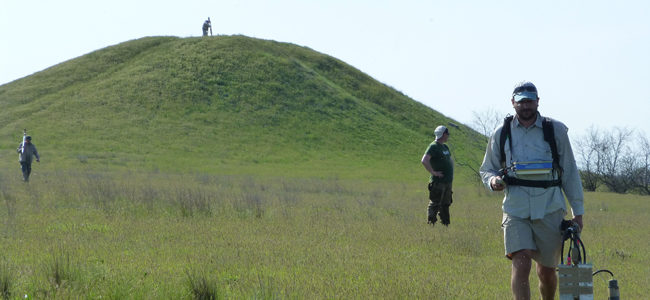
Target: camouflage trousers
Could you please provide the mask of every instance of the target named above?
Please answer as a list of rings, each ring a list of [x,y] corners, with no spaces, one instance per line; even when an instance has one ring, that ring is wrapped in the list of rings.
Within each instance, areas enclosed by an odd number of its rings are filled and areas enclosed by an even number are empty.
[[[450,225],[450,219],[449,206],[453,203],[452,194],[452,183],[429,183],[428,187],[429,193],[429,197],[430,201],[428,207],[428,222],[432,224],[437,221],[437,216],[439,216],[443,225]]]

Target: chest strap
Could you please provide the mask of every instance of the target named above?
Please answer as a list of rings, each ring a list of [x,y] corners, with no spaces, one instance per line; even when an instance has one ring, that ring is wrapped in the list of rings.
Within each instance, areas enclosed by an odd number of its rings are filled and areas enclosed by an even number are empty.
[[[562,182],[561,179],[549,180],[531,180],[521,179],[509,176],[504,176],[503,179],[506,184],[514,186],[516,185],[521,186],[541,188],[547,188],[557,186],[561,186]]]

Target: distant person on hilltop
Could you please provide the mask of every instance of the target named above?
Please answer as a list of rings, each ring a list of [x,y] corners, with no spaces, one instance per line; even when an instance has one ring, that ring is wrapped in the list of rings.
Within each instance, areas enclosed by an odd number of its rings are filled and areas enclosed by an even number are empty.
[[[430,180],[428,185],[429,197],[428,214],[427,223],[433,226],[437,221],[437,215],[439,215],[443,225],[448,226],[450,222],[449,208],[452,203],[452,186],[454,165],[449,148],[445,144],[449,137],[449,132],[447,128],[441,125],[434,130],[436,140],[429,145],[421,161],[424,167],[430,174]]]
[[[503,124],[495,130],[489,140],[480,172],[484,185],[492,191],[505,190],[505,197],[502,204],[503,215],[502,220],[505,254],[511,261],[511,289],[515,299],[531,299],[529,276],[533,259],[536,263],[536,273],[539,279],[539,289],[543,299],[553,299],[558,285],[556,266],[560,263],[563,237],[560,228],[567,211],[565,196],[572,208],[573,222],[583,227],[582,217],[584,213],[582,184],[567,133],[568,129],[563,123],[540,115],[538,111],[539,98],[537,89],[532,82],[522,82],[516,85],[510,100],[516,114],[505,119]]]
[[[204,22],[202,27],[203,35],[204,36],[208,36],[208,32],[209,30],[211,36],[212,34],[212,28],[210,19],[208,16],[208,19]]]
[[[31,167],[34,156],[37,162],[40,162],[40,158],[35,145],[31,143],[31,136],[26,136],[23,142],[19,146],[17,150],[19,154],[19,163],[20,161],[24,181],[28,183],[31,172]]]

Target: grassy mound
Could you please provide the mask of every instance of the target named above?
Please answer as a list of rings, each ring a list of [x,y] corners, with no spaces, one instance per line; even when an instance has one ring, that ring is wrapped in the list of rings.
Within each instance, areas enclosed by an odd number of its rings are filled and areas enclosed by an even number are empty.
[[[14,149],[24,128],[28,128],[41,152],[60,168],[76,168],[80,164],[96,167],[124,167],[181,171],[356,177],[412,177],[416,169],[418,177],[425,176],[418,161],[431,138],[432,129],[439,124],[458,123],[448,118],[338,60],[305,47],[241,36],[222,36],[209,38],[148,37],[105,48],[0,87],[0,146]],[[453,128],[451,142],[457,162],[478,164],[484,147],[477,142],[479,135],[466,127]]]

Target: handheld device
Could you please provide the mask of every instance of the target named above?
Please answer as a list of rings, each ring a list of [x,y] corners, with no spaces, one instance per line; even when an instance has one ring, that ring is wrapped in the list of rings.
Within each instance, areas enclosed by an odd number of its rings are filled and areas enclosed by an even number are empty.
[[[26,133],[26,129],[24,129],[23,134],[23,136],[21,146],[21,154],[24,154],[24,148],[27,134]]]

